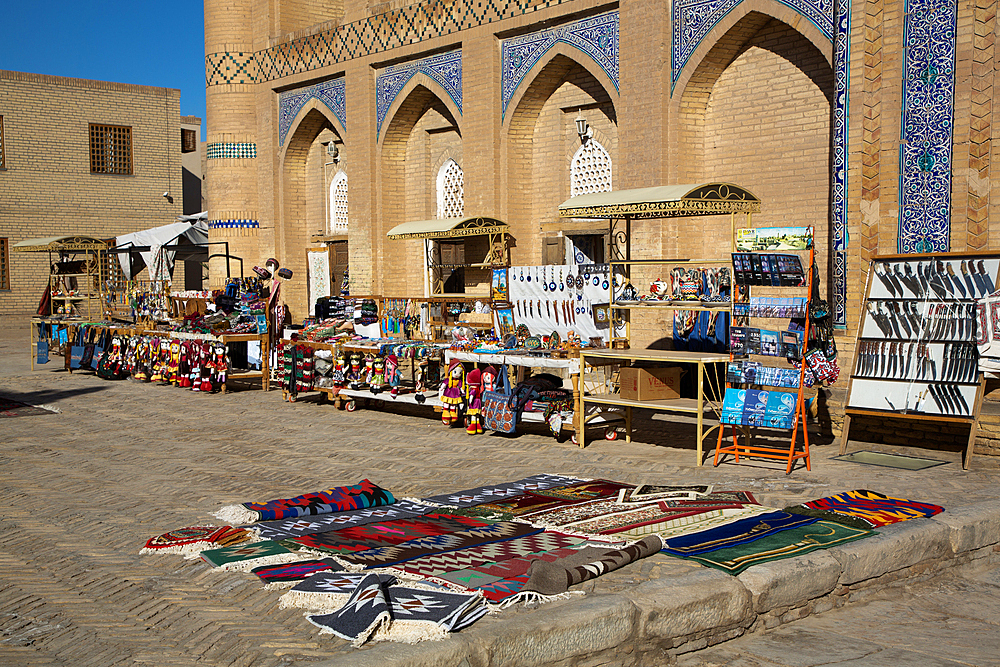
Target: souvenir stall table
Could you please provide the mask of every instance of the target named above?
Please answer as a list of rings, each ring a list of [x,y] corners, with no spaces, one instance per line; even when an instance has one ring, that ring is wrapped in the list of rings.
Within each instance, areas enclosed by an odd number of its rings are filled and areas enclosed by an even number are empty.
[[[618,382],[609,383],[602,392],[590,395],[581,392],[576,429],[581,435],[586,421],[586,404],[617,405],[626,408],[626,437],[631,440],[631,410],[636,407],[669,412],[694,413],[697,417],[697,466],[703,465],[703,439],[719,425],[704,430],[704,412],[710,407],[718,414],[721,410],[722,387],[718,383],[719,371],[728,361],[728,321],[731,298],[731,259],[637,258],[632,255],[632,224],[637,220],[729,215],[733,242],[735,235],[737,214],[745,215],[749,227],[751,214],[760,210],[760,199],[741,187],[725,183],[665,186],[579,195],[560,204],[559,215],[571,225],[574,219],[608,219],[611,279],[602,285],[611,335],[610,350],[580,350],[581,373],[585,377],[589,367],[618,366]],[[621,369],[630,368],[637,361],[653,366],[654,374],[665,376],[667,367],[679,364],[694,368],[696,375],[697,398],[681,398],[675,388],[668,398],[647,398],[622,394]],[[631,314],[655,309],[674,310],[675,345],[682,344],[688,349],[667,350],[631,350]],[[630,281],[649,267],[670,267],[670,282],[653,279],[648,295],[640,295]],[[685,323],[684,337],[677,337],[678,321]],[[666,384],[667,380],[658,380],[658,386]],[[696,324],[688,329],[689,320]]]

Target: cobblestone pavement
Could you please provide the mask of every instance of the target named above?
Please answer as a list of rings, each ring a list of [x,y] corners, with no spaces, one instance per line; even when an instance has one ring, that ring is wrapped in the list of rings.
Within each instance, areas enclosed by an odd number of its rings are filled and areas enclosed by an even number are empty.
[[[891,587],[877,592],[868,601],[806,618],[758,636],[745,637],[681,657],[676,667],[888,667],[957,667],[961,665],[1000,666],[1000,563],[994,558],[991,566],[950,571],[929,581]]]
[[[65,374],[51,363],[31,373],[27,352],[27,328],[0,327],[0,396],[57,408],[60,413],[0,420],[0,665],[274,665],[312,661],[356,650],[316,630],[295,610],[279,610],[276,592],[263,590],[253,575],[214,572],[204,563],[173,556],[139,556],[145,539],[173,528],[216,522],[210,515],[224,504],[286,496],[368,478],[402,496],[422,496],[519,478],[537,472],[553,472],[641,483],[710,483],[721,489],[750,489],[764,505],[780,506],[858,487],[951,506],[996,499],[997,464],[974,458],[972,471],[962,472],[957,453],[921,452],[951,463],[917,473],[834,461],[837,446],[815,434],[811,472],[800,468],[787,477],[774,465],[694,466],[692,421],[638,418],[635,442],[596,440],[584,450],[542,434],[470,437],[461,429],[446,430],[427,410],[409,409],[339,411],[310,397],[286,404],[278,392],[240,391],[210,396],[151,384],[103,381],[88,373]],[[598,591],[626,591],[639,582],[689,570],[693,565],[657,555],[596,580],[590,587]],[[545,606],[510,614],[547,614]],[[480,622],[502,625],[506,614]]]

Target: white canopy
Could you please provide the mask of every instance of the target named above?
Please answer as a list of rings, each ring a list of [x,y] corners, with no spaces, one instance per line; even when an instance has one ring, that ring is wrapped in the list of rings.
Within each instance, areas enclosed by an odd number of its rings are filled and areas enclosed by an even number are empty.
[[[178,222],[116,237],[117,248],[140,247],[147,247],[150,249],[138,252],[146,266],[150,267],[150,279],[168,279],[173,272],[175,251],[162,250],[162,246],[174,243],[183,238],[193,244],[202,244],[208,242],[207,212],[191,216],[181,216]],[[134,267],[132,261],[133,253],[121,253],[118,258],[126,278],[130,279],[144,267]]]

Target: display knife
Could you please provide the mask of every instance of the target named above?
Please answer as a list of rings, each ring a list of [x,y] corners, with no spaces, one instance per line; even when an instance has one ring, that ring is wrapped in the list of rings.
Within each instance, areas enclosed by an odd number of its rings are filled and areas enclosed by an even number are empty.
[[[995,283],[991,279],[985,268],[983,260],[978,260],[979,272],[982,277],[982,281],[984,285],[984,292],[983,296],[987,296],[995,291]]]
[[[899,279],[903,277],[899,267],[900,266],[897,262],[892,268],[894,269],[889,273],[889,277],[892,281],[901,298],[903,295],[903,289]]]
[[[917,267],[917,276],[919,280],[921,287],[920,296],[923,297],[927,290],[927,282],[923,267],[923,262],[918,262]]]
[[[939,260],[935,260],[935,273],[941,283],[947,290],[950,296],[954,296],[954,287],[948,275],[943,261]]]
[[[968,268],[966,260],[962,260],[960,264],[960,270],[968,290],[970,298],[976,298],[977,294],[975,285]]]
[[[947,385],[952,395],[956,400],[956,409],[959,401],[961,403],[963,410],[963,414],[967,415],[971,414],[967,403],[963,395],[958,386],[953,384],[951,385]]]
[[[888,337],[891,333],[891,328],[888,322],[885,321],[884,315],[880,314],[876,308],[876,304],[870,300],[866,305],[869,312],[873,320],[879,329],[882,331],[883,335]]]
[[[898,320],[907,334],[907,338],[911,338],[911,330],[910,325],[898,302],[893,301],[888,304],[894,323]]]
[[[903,377],[904,379],[909,378],[910,369],[915,347],[916,344],[911,342],[909,345],[909,350],[907,354],[906,362]]]
[[[928,389],[938,409],[939,413],[944,414],[945,412],[942,402],[938,394],[934,385],[929,385]]]
[[[886,264],[876,263],[874,269],[873,269],[876,275],[883,284],[891,296],[896,297],[897,295],[894,286],[887,273]],[[901,292],[898,296],[902,296]]]
[[[946,266],[946,271],[949,277],[961,294],[962,298],[966,298],[967,293],[964,285],[956,274],[950,261]]]
[[[955,410],[947,393],[944,388],[944,385],[931,385],[936,392],[941,401],[943,412],[946,414],[954,414]]]
[[[896,302],[888,302],[887,311],[888,315],[882,315],[886,317],[890,323],[894,334],[897,339],[901,339],[902,337],[900,331],[899,324],[897,323],[897,319],[893,311],[892,307]],[[878,307],[880,314],[882,311],[882,304],[880,303]]]
[[[904,273],[901,277],[901,279],[914,296],[921,297],[920,289],[920,285],[918,280],[914,274],[911,266],[908,262],[903,265]]]

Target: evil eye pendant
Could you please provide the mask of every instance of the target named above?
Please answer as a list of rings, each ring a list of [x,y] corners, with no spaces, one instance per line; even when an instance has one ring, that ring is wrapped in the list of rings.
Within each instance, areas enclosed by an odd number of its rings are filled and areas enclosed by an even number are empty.
[[[553,292],[557,291],[556,290],[556,285],[555,281],[550,281],[548,285],[548,291]]]
[[[595,275],[592,282],[595,287],[600,285],[600,279],[599,277]]]
[[[606,278],[603,282],[602,287],[604,290],[608,290],[609,288],[609,282]]]
[[[523,271],[523,267],[520,271],[520,276],[519,278],[520,282],[524,282],[525,279]]]

